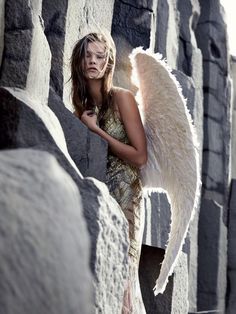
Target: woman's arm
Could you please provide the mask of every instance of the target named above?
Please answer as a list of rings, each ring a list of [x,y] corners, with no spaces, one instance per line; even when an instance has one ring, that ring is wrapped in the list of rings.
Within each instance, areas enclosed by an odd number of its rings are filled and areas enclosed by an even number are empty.
[[[135,166],[140,167],[145,164],[147,160],[147,156],[146,139],[138,108],[133,95],[130,91],[124,90],[122,89],[115,92],[115,103],[119,112],[120,118],[123,123],[128,137],[130,142],[130,146],[119,141],[111,136],[99,127],[96,123],[96,115],[93,115],[90,110],[84,112],[81,117],[81,121],[87,125],[89,129],[96,133],[106,140],[111,150],[116,156],[130,164]]]

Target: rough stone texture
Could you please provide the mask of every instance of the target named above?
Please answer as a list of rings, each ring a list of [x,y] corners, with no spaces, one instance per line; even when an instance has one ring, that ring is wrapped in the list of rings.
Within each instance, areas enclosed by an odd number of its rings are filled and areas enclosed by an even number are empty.
[[[177,9],[177,4],[176,0],[167,0],[169,9],[169,15],[167,32],[166,43],[166,56],[168,63],[173,69],[177,69],[177,60],[178,52],[179,46],[178,48],[179,31],[179,27],[180,23],[179,18],[179,13]]]
[[[145,2],[139,1],[138,2],[133,0],[125,1],[116,0],[114,4],[114,8],[112,26],[112,36],[115,42],[117,49],[117,62],[115,76],[115,84],[119,86],[135,90],[130,81],[131,67],[128,57],[134,47],[143,46],[146,50],[150,45],[150,39],[152,26],[153,6],[154,1],[150,0]]]
[[[232,135],[231,154],[231,174],[232,178],[236,179],[236,157],[235,159],[236,153],[236,57],[232,57],[231,55],[230,66],[230,74],[232,78],[233,90],[232,109]]]
[[[230,83],[228,77],[228,61],[225,23],[222,17],[220,9],[219,1],[210,1],[207,3],[204,1],[200,1],[201,9],[201,13],[196,32],[198,45],[203,54],[204,100],[204,136],[203,159],[203,192],[205,198],[214,199],[221,205],[226,205],[228,195],[229,161],[230,131]]]
[[[31,148],[48,151],[56,157],[60,165],[69,173],[76,183],[81,193],[91,244],[90,266],[94,277],[94,286],[95,302],[94,311],[105,313],[120,312],[122,303],[125,282],[127,275],[128,225],[118,205],[109,194],[106,186],[93,179],[84,179],[69,154],[63,131],[57,118],[48,106],[48,100],[51,64],[51,54],[46,36],[43,31],[43,22],[41,17],[42,1],[21,1],[16,3],[6,0],[6,8],[6,36],[14,34],[14,38],[5,42],[4,51],[12,51],[12,58],[4,52],[3,57],[3,66],[1,70],[1,84],[5,86],[12,86],[11,90],[1,89],[1,102],[0,145],[1,149],[12,148]],[[96,169],[96,173],[101,175],[104,170],[105,151],[104,142],[92,136],[86,137],[87,145],[84,151],[89,147],[89,143],[97,145],[97,150],[87,151],[86,159],[90,162],[88,168],[91,175],[95,167],[93,162],[97,159],[96,153],[104,152],[103,163],[101,161],[102,170]],[[57,32],[49,32],[50,26],[55,30],[58,26],[61,31],[65,25],[57,24],[57,15],[48,12],[51,25],[47,25],[47,36],[52,35],[51,39],[54,45]],[[61,111],[55,109],[57,99],[54,91],[49,98],[59,117]],[[81,128],[80,124],[71,114],[72,121],[74,120],[74,129]],[[16,51],[14,56],[14,45],[21,47],[19,59]],[[70,121],[62,119],[67,125],[63,128],[69,131]],[[63,40],[64,35],[58,37],[59,49]],[[22,35],[28,34],[27,40],[22,44]],[[69,145],[71,150],[77,150],[76,144]],[[61,69],[59,66],[57,74],[61,81]],[[69,142],[72,133],[67,132],[67,141]],[[64,8],[63,15],[65,11],[66,2],[63,2]],[[22,78],[18,75],[13,73],[22,73]],[[61,15],[59,20],[63,21],[64,17]],[[9,68],[13,59],[13,68]],[[49,10],[56,8],[52,5]],[[89,9],[85,4],[85,11]],[[42,4],[48,6],[47,2]],[[58,102],[58,107],[62,102]],[[54,50],[57,48],[52,45]]]
[[[201,50],[203,55],[203,80],[204,102],[204,135],[203,152],[202,175],[203,187],[199,223],[199,240],[198,279],[198,310],[218,310],[224,312],[224,299],[226,291],[226,276],[225,271],[227,261],[224,256],[227,245],[226,225],[228,213],[229,182],[230,170],[230,133],[231,131],[230,120],[231,109],[230,104],[230,98],[229,59],[227,44],[226,27],[224,20],[223,13],[219,1],[204,1],[200,0],[201,13],[196,30],[196,35],[198,46]],[[207,253],[208,250],[213,253]]]
[[[190,100],[188,105],[194,120],[199,140],[199,150],[202,150],[203,127],[202,91],[204,86],[204,129],[203,206],[203,213],[215,207],[217,213],[223,208],[223,220],[226,224],[230,165],[229,161],[230,113],[230,85],[228,79],[228,51],[226,45],[225,25],[222,19],[223,14],[218,0],[185,0],[160,0],[118,1],[110,0],[105,4],[99,0],[61,0],[55,5],[53,1],[23,0],[0,0],[0,62],[2,61],[0,72],[0,85],[5,86],[18,87],[25,90],[12,89],[8,92],[1,90],[0,127],[0,145],[1,149],[10,148],[30,147],[40,150],[46,150],[55,156],[61,165],[73,178],[80,190],[90,234],[92,249],[90,264],[95,279],[96,295],[96,309],[108,314],[120,312],[124,281],[127,274],[127,225],[116,203],[110,197],[105,186],[92,179],[83,179],[80,173],[93,176],[103,180],[105,173],[105,162],[106,148],[103,141],[90,133],[63,105],[73,112],[70,96],[70,59],[72,48],[79,37],[87,32],[105,27],[110,31],[111,25],[118,52],[117,61],[116,84],[133,89],[129,81],[130,65],[127,57],[134,46],[150,47],[166,56],[170,66],[175,69],[185,94]],[[198,290],[204,297],[198,299],[199,311],[206,299],[223,307],[222,297],[226,289],[206,275],[204,257],[205,247],[210,247],[216,260],[206,265],[211,274],[224,278],[226,268],[224,259],[219,248],[227,246],[224,225],[216,213],[217,223],[221,231],[215,238],[208,237],[213,243],[203,242],[203,253],[199,245],[201,261],[199,265],[199,286],[206,282],[208,291]],[[144,243],[164,248],[169,230],[169,208],[163,195],[153,195],[145,201],[152,210],[146,212],[146,221]],[[198,249],[197,240],[198,212],[190,227],[189,234],[183,251],[188,254],[189,312],[196,312],[197,260]],[[186,279],[187,269],[183,265],[183,273],[173,277],[163,297],[159,303],[159,308],[167,308],[168,312],[182,310],[186,300]],[[151,270],[148,276],[157,279],[155,260],[161,261],[164,255],[153,253],[154,260],[142,259],[140,270],[145,275],[143,271],[149,265]],[[213,218],[208,225],[199,221],[199,227],[203,234],[211,234],[215,232]],[[142,280],[142,288],[150,305],[153,284],[147,285],[147,281]],[[235,178],[235,136],[231,135],[233,139],[232,154],[232,174]],[[235,284],[234,272],[228,271],[230,285]],[[234,308],[231,297],[229,304],[232,312]],[[233,131],[235,128],[235,109],[233,115]],[[202,65],[202,53],[205,59]],[[179,291],[178,297],[173,291]],[[208,207],[208,202],[215,204]],[[173,307],[180,300],[181,304]],[[157,225],[159,229],[150,226]],[[57,119],[50,109],[55,112]]]
[[[142,293],[145,306],[147,313],[164,314],[162,313],[169,314],[184,314],[188,313],[188,303],[187,299],[188,289],[187,258],[186,254],[182,253],[177,264],[173,275],[169,279],[166,289],[163,294],[161,294],[156,297],[152,294],[149,293],[155,285],[155,281],[159,273],[160,269],[160,264],[163,259],[164,254],[164,250],[157,248],[145,245],[143,245],[142,250],[140,261],[140,269],[139,274]]]
[[[167,31],[169,20],[169,6],[167,1],[165,0],[158,0],[157,12],[156,27],[156,36],[155,51],[161,53],[166,59],[166,51]]]
[[[70,73],[70,59],[72,52],[72,50],[77,40],[87,33],[93,31],[106,31],[110,32],[111,28],[113,11],[114,0],[106,1],[105,6],[103,1],[99,0],[92,0],[88,1],[84,0],[76,1],[78,0],[67,0],[67,9],[65,29],[65,38],[61,38],[64,42],[64,49],[63,54],[64,58],[63,63],[63,87],[64,85],[63,94],[63,100],[65,105],[68,109],[73,110],[72,105],[70,94],[71,90]]]
[[[50,85],[56,92],[62,98],[63,90],[63,53],[64,47],[66,15],[68,3],[68,1],[57,1],[43,0],[42,7],[42,17],[44,21],[45,35],[49,44],[52,53],[52,57],[50,77]]]
[[[202,207],[200,212],[199,223],[198,244],[199,242],[198,269],[198,311],[205,311],[216,310],[223,314],[225,309],[226,276],[227,248],[226,242],[227,234],[227,230],[223,221],[223,207],[218,204],[213,200],[208,200],[203,198],[201,203]]]
[[[0,270],[1,277],[0,292],[0,313],[8,314],[12,313],[19,314],[43,313],[48,314],[62,314],[66,313],[77,314],[90,314],[94,305],[92,276],[89,267],[90,244],[85,220],[82,213],[83,212],[81,198],[78,190],[72,179],[59,165],[53,156],[45,152],[23,149],[4,151],[0,152],[0,198],[1,206],[0,233],[1,237],[0,250],[1,257]]]
[[[143,244],[164,249],[168,240],[168,235],[170,231],[170,220],[171,216],[170,207],[166,196],[164,193],[160,193],[154,192],[146,192],[144,196],[145,198],[145,221],[143,237]]]
[[[195,33],[200,13],[200,8],[198,0],[184,1],[178,0],[177,4],[180,16],[179,40],[178,63],[178,70],[190,76],[188,80],[182,80],[178,77],[179,83],[183,84],[190,81],[191,88],[183,88],[183,92],[186,98],[188,98],[188,107],[191,113],[194,123],[199,143],[199,151],[202,152],[203,140],[203,96],[202,87],[203,83],[202,72],[202,54],[197,45]],[[190,242],[189,253],[189,294],[188,298],[189,302],[189,311],[197,311],[197,273],[198,239],[198,225],[199,209],[198,209],[193,220],[190,225],[189,232]],[[200,160],[199,164],[202,165],[202,157],[200,152],[199,156]]]
[[[51,53],[43,31],[42,20],[38,14],[41,6],[38,3],[34,5],[35,11],[32,10],[31,3],[24,1],[14,2],[10,0],[7,0],[5,6],[5,15],[6,19],[5,30],[5,37],[4,50],[0,78],[0,83],[2,86],[24,88],[33,100],[37,97],[37,101],[43,104],[47,103],[48,92],[49,88],[49,76],[51,60]]]
[[[33,29],[31,9],[27,2],[23,0],[18,1],[10,0],[5,0],[5,22],[4,45],[3,55],[1,67],[0,80],[0,84],[4,86],[12,86],[24,88],[26,84],[29,67],[30,55],[30,50],[32,42],[32,35]],[[13,11],[16,14],[12,14]]]
[[[95,287],[96,309],[101,310],[108,314],[113,309],[119,311],[123,295],[124,284],[127,274],[128,231],[128,226],[124,216],[116,202],[109,194],[105,185],[93,179],[83,179],[76,168],[59,148],[43,122],[32,109],[21,101],[14,97],[4,89],[0,89],[1,102],[0,113],[0,149],[13,148],[27,148],[29,147],[40,150],[45,150],[54,155],[57,159],[60,165],[69,173],[76,183],[79,188],[83,202],[84,214],[86,219],[91,242],[91,255],[90,264],[95,280]]]
[[[54,111],[62,126],[65,136],[69,152],[81,172],[85,176],[92,176],[103,181],[105,180],[106,162],[106,144],[97,136],[90,132],[74,117],[66,109],[62,101],[63,97],[63,93],[69,86],[64,87],[65,83],[65,74],[63,69],[68,67],[69,59],[68,55],[71,56],[72,50],[72,40],[74,44],[78,38],[79,32],[78,28],[73,29],[74,23],[69,24],[68,19],[80,20],[79,17],[83,20],[86,18],[80,14],[82,9],[89,10],[91,4],[86,4],[81,2],[69,1],[62,1],[58,4],[47,0],[44,0],[42,6],[42,17],[44,18],[45,30],[45,35],[49,43],[52,54],[52,60],[50,76],[50,86],[49,107]],[[66,107],[71,109],[71,105],[68,100]],[[84,21],[84,31],[85,31],[87,23]],[[63,52],[66,51],[67,61]],[[66,85],[70,85],[68,81]],[[97,156],[100,156],[99,161]],[[94,13],[93,11],[91,18]]]
[[[2,57],[4,45],[4,39],[5,23],[4,19],[5,15],[5,0],[0,0],[0,67],[2,62]]]
[[[90,176],[104,182],[105,178],[107,158],[107,143],[98,136],[88,130],[83,123],[70,112],[64,105],[61,99],[55,92],[52,88],[50,90],[48,104],[59,120],[62,127],[67,145],[68,151],[73,160],[83,176]],[[96,155],[93,153],[96,152]]]
[[[227,274],[228,278],[227,297],[227,302],[226,313],[229,314],[234,314],[236,309],[236,254],[235,250],[236,232],[236,180],[234,179],[231,184],[231,196],[229,206],[229,210],[228,233],[228,267]]]

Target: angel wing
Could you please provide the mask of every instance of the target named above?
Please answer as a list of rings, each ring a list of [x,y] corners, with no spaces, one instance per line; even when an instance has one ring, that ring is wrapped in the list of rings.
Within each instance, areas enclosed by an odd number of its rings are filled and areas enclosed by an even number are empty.
[[[200,178],[199,155],[196,135],[190,114],[188,110],[179,84],[164,60],[161,60],[161,55],[152,53],[148,50],[145,51],[140,47],[133,50],[130,56],[132,67],[132,80],[137,86],[139,90],[139,101],[141,114],[143,121],[147,139],[148,157],[148,162],[141,170],[141,176],[144,187],[149,188],[156,188],[167,193],[168,200],[171,206],[171,228],[163,262],[161,268],[160,273],[153,290],[155,295],[162,293],[165,289],[169,277],[172,273],[182,248],[183,243],[186,236],[190,221],[198,204],[201,183]]]

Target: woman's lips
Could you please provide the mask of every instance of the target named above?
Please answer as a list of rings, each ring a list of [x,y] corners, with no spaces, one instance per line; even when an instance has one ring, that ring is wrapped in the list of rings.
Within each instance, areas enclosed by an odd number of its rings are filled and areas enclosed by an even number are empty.
[[[99,71],[95,68],[88,68],[88,71]]]

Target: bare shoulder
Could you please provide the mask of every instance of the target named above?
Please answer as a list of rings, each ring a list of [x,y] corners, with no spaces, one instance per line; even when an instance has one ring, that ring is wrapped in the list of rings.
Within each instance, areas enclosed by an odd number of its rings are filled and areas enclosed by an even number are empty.
[[[115,102],[119,103],[124,101],[124,100],[128,101],[126,100],[133,99],[134,101],[134,95],[130,90],[123,88],[119,87],[115,87],[113,88],[114,98]]]
[[[136,110],[137,106],[134,95],[130,90],[118,87],[115,87],[114,90],[114,102],[116,110],[119,112],[119,113],[121,117],[123,112],[124,113],[131,110],[131,111]]]
[[[137,115],[138,113],[138,108],[134,95],[130,90],[118,87],[114,87],[114,101],[115,109],[117,113],[119,118],[124,121],[126,117],[133,117]]]

